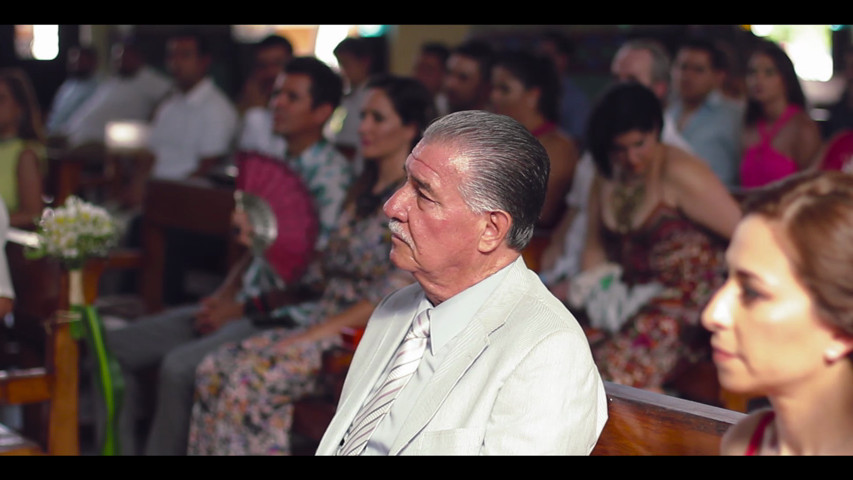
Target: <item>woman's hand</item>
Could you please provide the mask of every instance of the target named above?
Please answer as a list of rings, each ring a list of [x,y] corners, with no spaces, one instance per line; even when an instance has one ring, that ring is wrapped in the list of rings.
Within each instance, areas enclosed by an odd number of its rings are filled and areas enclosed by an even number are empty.
[[[196,314],[195,329],[204,336],[217,330],[227,323],[243,316],[243,304],[231,298],[216,296],[214,297],[208,297],[202,300]]]
[[[324,322],[307,329],[297,334],[289,336],[275,344],[273,348],[277,351],[282,351],[287,349],[294,345],[305,342],[317,342],[323,339],[332,337],[341,333],[340,328],[329,322]]]

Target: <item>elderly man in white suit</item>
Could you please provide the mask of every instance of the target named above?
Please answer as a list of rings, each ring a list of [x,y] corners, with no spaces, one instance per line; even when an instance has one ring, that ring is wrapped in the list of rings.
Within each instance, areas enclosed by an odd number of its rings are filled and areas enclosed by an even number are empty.
[[[388,296],[374,311],[353,359],[336,413],[318,448],[317,455],[354,454],[369,455],[590,454],[607,418],[606,395],[585,335],[572,313],[544,287],[537,275],[525,266],[520,253],[530,239],[543,202],[549,169],[548,156],[537,140],[511,118],[481,111],[463,111],[444,116],[432,125],[406,161],[407,181],[384,206],[393,237],[390,258],[398,267],[411,272],[417,282]],[[428,308],[429,340],[412,377],[405,379],[388,412],[361,418],[364,404],[376,403],[373,390],[382,390],[392,359],[417,314]]]

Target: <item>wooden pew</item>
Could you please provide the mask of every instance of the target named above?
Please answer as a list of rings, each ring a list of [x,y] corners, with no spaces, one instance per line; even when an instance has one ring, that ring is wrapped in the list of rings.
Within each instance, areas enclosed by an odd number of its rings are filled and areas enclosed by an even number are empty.
[[[14,340],[28,347],[23,350],[40,352],[43,360],[37,365],[28,365],[28,358],[20,357],[21,364],[0,371],[0,405],[27,405],[23,430],[18,432],[0,424],[0,455],[79,455],[78,397],[79,351],[77,341],[72,338],[67,316],[62,313],[68,310],[68,275],[54,259],[31,260],[24,258],[24,246],[33,241],[35,233],[11,228],[7,239],[6,252],[16,296],[14,310],[15,319]],[[97,282],[106,261],[91,261],[84,270],[84,294],[90,303],[97,294]]]
[[[721,437],[729,427],[744,417],[743,413],[605,381],[609,418],[591,455],[718,455]]]
[[[221,237],[228,239],[224,271],[238,259],[242,252],[241,247],[232,239],[231,226],[231,216],[234,206],[233,187],[220,186],[207,179],[194,178],[183,180],[150,179],[147,185],[142,224],[142,243],[144,262],[141,274],[141,292],[147,312],[158,312],[164,307],[163,288],[166,252],[167,234],[170,229],[180,229],[191,232]],[[217,262],[222,259],[210,259]]]
[[[744,413],[605,381],[609,418],[592,453],[595,456],[645,456],[718,455],[721,437],[729,427],[744,417]],[[301,399],[295,403],[292,432],[294,436],[294,455],[312,455],[334,414],[343,380],[345,378],[352,352],[344,348],[327,352],[321,374],[320,380],[323,387],[321,395]]]

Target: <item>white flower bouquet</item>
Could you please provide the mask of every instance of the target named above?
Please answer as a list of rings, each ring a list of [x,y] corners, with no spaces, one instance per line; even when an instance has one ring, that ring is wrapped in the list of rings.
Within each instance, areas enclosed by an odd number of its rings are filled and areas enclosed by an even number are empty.
[[[37,228],[40,240],[39,245],[30,249],[28,253],[30,258],[52,257],[58,259],[70,270],[81,269],[88,259],[94,257],[105,257],[118,241],[118,229],[113,217],[103,208],[86,202],[75,196],[69,196],[61,207],[53,208],[45,208]]]
[[[107,410],[107,418],[101,451],[103,455],[115,455],[119,453],[118,420],[119,399],[123,396],[123,382],[119,365],[105,344],[103,325],[94,305],[86,302],[83,290],[83,269],[87,260],[94,257],[105,257],[118,241],[119,231],[116,222],[105,209],[86,202],[75,196],[69,196],[61,207],[45,208],[37,227],[38,244],[28,249],[27,256],[33,258],[49,257],[58,259],[68,271],[71,333],[75,339],[84,339],[98,363],[97,372],[98,385],[104,398],[104,404]]]

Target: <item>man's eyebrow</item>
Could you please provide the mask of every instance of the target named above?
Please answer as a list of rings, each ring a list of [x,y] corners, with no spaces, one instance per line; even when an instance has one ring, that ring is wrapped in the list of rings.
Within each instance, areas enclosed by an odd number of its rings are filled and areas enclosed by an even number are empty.
[[[413,177],[412,180],[415,184],[417,188],[431,194],[434,193],[432,188],[429,183]]]
[[[417,188],[428,193],[433,194],[434,190],[429,183],[413,176],[406,167],[404,164],[404,170],[412,183],[414,183]]]

